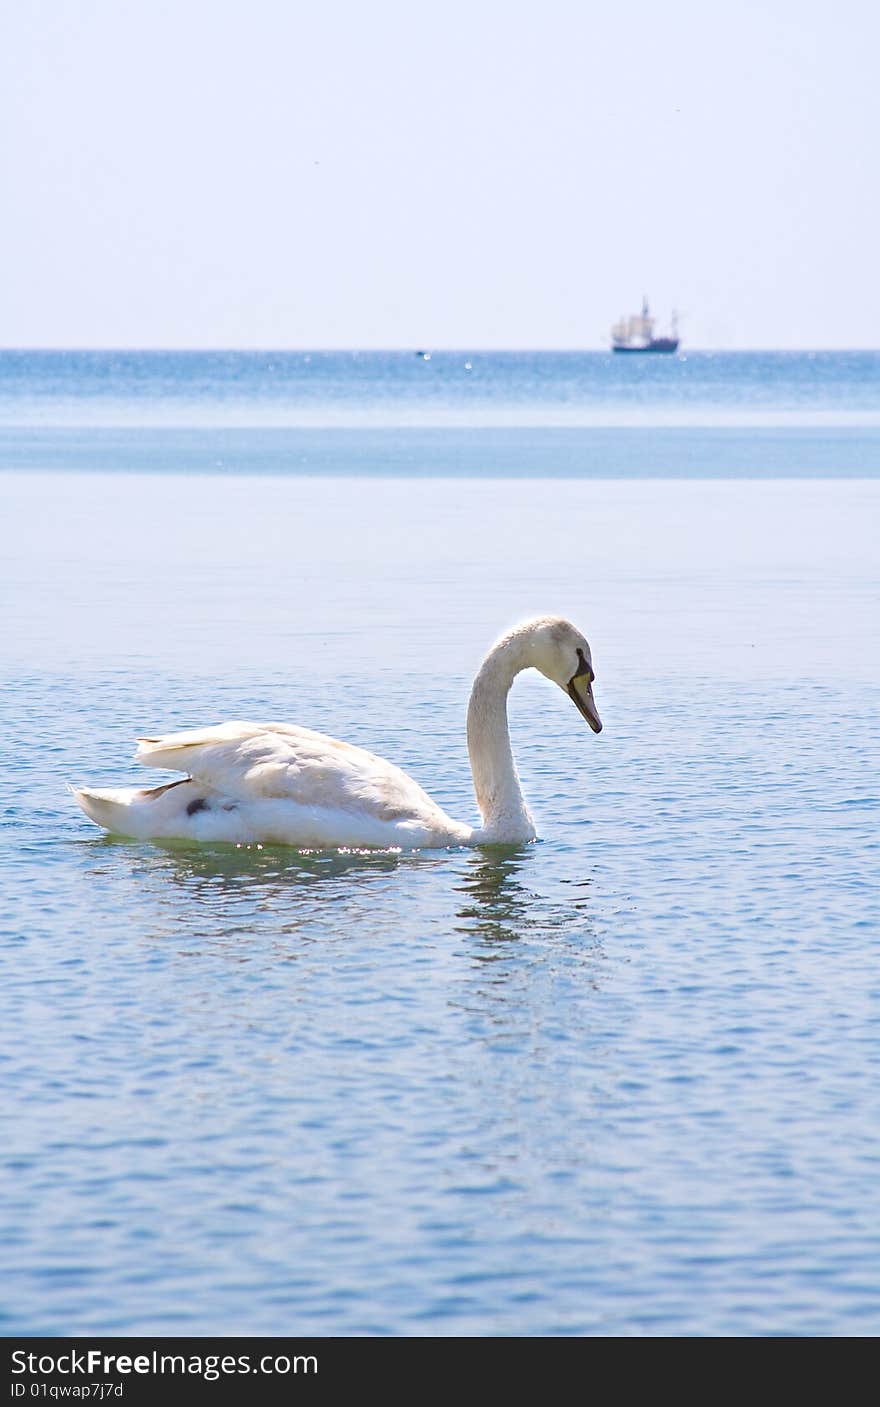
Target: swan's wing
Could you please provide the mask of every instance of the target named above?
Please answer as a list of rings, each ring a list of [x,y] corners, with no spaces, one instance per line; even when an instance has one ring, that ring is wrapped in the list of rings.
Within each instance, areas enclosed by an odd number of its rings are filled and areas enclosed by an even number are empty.
[[[211,790],[238,800],[285,799],[304,806],[340,808],[390,821],[416,816],[444,815],[417,783],[395,766],[369,752],[307,729],[279,723],[230,722],[206,729],[183,732],[159,738],[140,739],[136,758],[147,765],[185,772]]]

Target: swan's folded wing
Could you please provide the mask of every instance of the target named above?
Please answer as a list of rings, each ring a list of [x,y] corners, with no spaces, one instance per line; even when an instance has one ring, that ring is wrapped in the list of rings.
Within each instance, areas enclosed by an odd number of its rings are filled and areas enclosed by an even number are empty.
[[[205,729],[140,740],[136,758],[146,765],[186,772],[211,790],[239,800],[266,798],[290,800],[304,806],[335,807],[371,814],[385,820],[429,813],[443,815],[418,784],[392,764],[362,749],[313,731],[287,724],[232,722]]]

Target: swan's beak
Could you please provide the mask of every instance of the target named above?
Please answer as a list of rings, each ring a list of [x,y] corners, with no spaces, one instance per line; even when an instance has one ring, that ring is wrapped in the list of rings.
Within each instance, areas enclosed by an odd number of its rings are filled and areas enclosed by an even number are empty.
[[[592,691],[591,681],[587,673],[572,677],[566,690],[594,733],[601,733],[603,725],[597,710]]]

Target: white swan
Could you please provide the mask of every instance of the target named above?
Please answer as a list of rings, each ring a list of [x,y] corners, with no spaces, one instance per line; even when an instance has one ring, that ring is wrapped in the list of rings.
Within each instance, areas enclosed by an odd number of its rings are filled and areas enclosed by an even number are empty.
[[[152,789],[124,788],[108,789],[70,788],[87,816],[110,832],[141,839],[182,838],[205,842],[266,842],[308,847],[379,847],[422,848],[528,842],[537,836],[516,775],[510,742],[505,701],[516,674],[530,666],[538,669],[567,692],[595,733],[603,728],[592,695],[593,672],[589,644],[565,619],[545,617],[521,624],[502,637],[488,653],[474,681],[467,714],[467,738],[476,796],[484,824],[479,829],[451,819],[409,776],[380,757],[308,729],[281,723],[230,722],[203,729],[140,740],[136,758],[147,765],[187,772],[187,777]]]

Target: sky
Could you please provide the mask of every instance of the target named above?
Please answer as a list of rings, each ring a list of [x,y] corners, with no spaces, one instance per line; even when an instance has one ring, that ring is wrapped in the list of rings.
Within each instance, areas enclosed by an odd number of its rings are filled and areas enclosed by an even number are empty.
[[[0,228],[0,345],[11,347],[319,347],[596,348],[607,346],[610,323],[649,296],[662,326],[675,306],[687,346],[720,348],[873,347],[880,345],[878,138],[880,134],[880,8],[870,0],[728,0],[600,0],[368,0],[3,0],[0,57],[0,174],[5,206]]]

